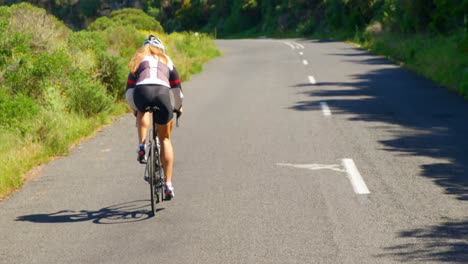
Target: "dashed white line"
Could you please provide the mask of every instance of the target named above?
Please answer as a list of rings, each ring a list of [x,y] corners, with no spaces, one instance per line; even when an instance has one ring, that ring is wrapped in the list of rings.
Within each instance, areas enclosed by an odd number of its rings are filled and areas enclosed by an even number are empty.
[[[322,109],[322,113],[323,111],[324,116],[331,116],[331,111],[326,102],[320,102],[321,107]]]
[[[345,169],[353,187],[355,193],[360,194],[369,194],[370,192],[365,183],[356,166],[353,160],[351,159],[343,159],[342,162]]]
[[[302,44],[296,43],[295,43],[297,48],[302,49],[304,49],[304,46]]]
[[[308,76],[309,82],[312,84],[316,84],[316,81],[314,77],[312,76]]]
[[[299,54],[301,57],[304,53],[303,52],[299,52]]]
[[[289,42],[283,42],[284,44],[289,46],[290,48],[294,50],[295,48],[296,47]]]
[[[308,65],[308,61],[306,60],[304,60],[302,61],[304,65]]]

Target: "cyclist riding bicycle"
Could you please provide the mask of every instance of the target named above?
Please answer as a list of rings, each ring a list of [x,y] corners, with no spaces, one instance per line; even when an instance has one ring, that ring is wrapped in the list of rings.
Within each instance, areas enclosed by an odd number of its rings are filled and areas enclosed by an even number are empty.
[[[174,197],[174,189],[172,185],[172,172],[174,155],[173,148],[170,137],[173,127],[173,112],[176,112],[178,117],[182,114],[182,110],[183,94],[178,73],[170,57],[165,54],[165,48],[160,39],[153,35],[149,35],[149,37],[143,42],[143,46],[136,51],[128,66],[130,70],[128,77],[126,91],[126,99],[131,108],[136,112],[138,137],[139,143],[137,160],[141,163],[146,163],[145,152],[145,140],[149,126],[149,113],[145,112],[145,109],[150,106],[156,106],[160,109],[155,113],[154,121],[157,127],[157,135],[161,145],[161,160],[163,169],[166,179],[166,196]]]

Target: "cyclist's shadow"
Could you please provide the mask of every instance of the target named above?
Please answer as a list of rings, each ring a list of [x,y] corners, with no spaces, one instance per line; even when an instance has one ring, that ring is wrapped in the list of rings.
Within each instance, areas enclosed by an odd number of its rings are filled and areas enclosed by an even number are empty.
[[[77,211],[67,210],[62,210],[54,213],[46,214],[35,214],[18,216],[15,221],[24,221],[36,223],[67,223],[91,221],[96,224],[114,224],[135,222],[145,220],[152,217],[152,215],[150,211],[146,209],[148,205],[149,200],[139,200],[135,201],[114,205],[100,209],[96,211],[84,210]],[[160,208],[156,210],[158,211],[164,210],[164,208]]]

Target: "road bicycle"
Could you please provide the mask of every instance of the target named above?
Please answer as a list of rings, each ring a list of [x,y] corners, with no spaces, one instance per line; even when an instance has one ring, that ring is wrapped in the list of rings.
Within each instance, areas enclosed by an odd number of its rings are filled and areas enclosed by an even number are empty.
[[[150,113],[150,127],[147,134],[146,141],[146,150],[147,160],[144,177],[149,184],[150,188],[151,206],[151,213],[154,217],[156,210],[156,205],[160,202],[164,201],[165,189],[166,187],[165,182],[165,178],[160,157],[160,144],[159,140],[157,136],[157,127],[154,121],[154,115],[161,109],[156,106],[150,106],[145,109],[145,111]],[[173,110],[176,114],[176,127],[178,127],[178,120],[181,114],[181,111]]]
[[[164,200],[165,184],[165,177],[163,172],[162,165],[160,157],[160,145],[159,140],[157,136],[157,130],[156,123],[152,120],[154,120],[154,114],[160,110],[156,105],[151,107],[147,107],[145,110],[150,113],[150,126],[146,139],[146,149],[147,161],[144,175],[145,179],[149,184],[150,188],[151,206],[151,213],[154,217],[156,210],[156,204]]]

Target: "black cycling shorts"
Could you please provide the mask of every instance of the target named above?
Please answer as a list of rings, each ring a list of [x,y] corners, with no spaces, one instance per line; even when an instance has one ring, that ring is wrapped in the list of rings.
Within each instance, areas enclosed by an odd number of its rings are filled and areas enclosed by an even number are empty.
[[[164,125],[168,123],[172,120],[173,116],[173,108],[171,103],[170,92],[169,88],[165,86],[160,85],[148,84],[138,85],[134,90],[134,101],[135,105],[140,112],[145,112],[145,109],[149,106],[156,106],[160,108],[154,115],[154,120],[157,124]]]

